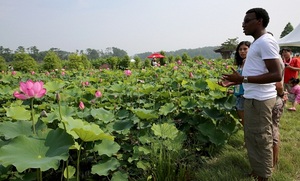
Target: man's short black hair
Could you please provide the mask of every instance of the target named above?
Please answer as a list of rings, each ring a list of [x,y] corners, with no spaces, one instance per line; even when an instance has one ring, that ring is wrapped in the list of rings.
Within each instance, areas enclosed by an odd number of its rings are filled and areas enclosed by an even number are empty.
[[[266,28],[268,26],[270,18],[269,17],[268,13],[265,9],[261,8],[253,8],[249,10],[245,13],[247,14],[251,13],[255,13],[256,17],[256,19],[262,19],[263,21],[263,27]]]

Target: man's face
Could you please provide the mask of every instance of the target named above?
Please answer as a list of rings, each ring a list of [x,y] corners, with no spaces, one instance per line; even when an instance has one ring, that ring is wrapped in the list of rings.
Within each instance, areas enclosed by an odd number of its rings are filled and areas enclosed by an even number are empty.
[[[257,21],[255,13],[249,13],[245,15],[244,20],[242,23],[243,31],[245,35],[253,35],[253,34],[256,30],[258,23],[258,19]]]

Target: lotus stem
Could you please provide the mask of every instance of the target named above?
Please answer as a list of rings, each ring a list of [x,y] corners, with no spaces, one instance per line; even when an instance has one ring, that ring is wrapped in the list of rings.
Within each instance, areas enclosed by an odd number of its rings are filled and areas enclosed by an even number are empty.
[[[34,117],[34,113],[33,100],[35,99],[31,98],[31,116],[33,131],[33,133],[36,134],[35,125]]]
[[[80,181],[80,177],[79,179],[80,173],[80,163],[79,165],[80,161],[81,151],[81,147],[83,142],[82,142],[79,147],[77,161],[77,181]]]

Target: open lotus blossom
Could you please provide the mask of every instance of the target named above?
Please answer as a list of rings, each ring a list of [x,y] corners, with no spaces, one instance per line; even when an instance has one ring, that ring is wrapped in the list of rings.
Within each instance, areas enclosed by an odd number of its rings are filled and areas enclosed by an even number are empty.
[[[79,107],[82,111],[85,107],[84,103],[81,101],[80,100]]]
[[[129,76],[133,73],[129,70],[125,70],[124,73],[126,76]]]
[[[95,93],[95,97],[98,98],[98,97],[102,97],[102,95],[101,91],[97,90]]]
[[[44,87],[43,89],[44,83],[41,81],[34,82],[31,80],[29,80],[25,82],[20,82],[20,89],[21,93],[20,93],[17,91],[16,91],[12,94],[18,99],[24,100],[32,98],[39,98],[43,97],[46,93],[46,89]]]

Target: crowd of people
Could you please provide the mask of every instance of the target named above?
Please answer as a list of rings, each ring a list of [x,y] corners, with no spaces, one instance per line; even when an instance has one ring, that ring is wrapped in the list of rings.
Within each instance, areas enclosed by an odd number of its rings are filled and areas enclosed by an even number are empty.
[[[282,114],[287,100],[292,101],[292,107],[287,109],[291,111],[296,111],[296,105],[300,103],[300,88],[298,74],[300,70],[300,59],[297,57],[292,57],[292,51],[288,48],[280,48],[272,34],[266,31],[270,19],[267,11],[262,8],[254,8],[247,11],[242,24],[243,30],[245,35],[253,36],[254,40],[250,46],[250,42],[243,41],[238,44],[235,55],[235,62],[238,70],[232,69],[233,74],[223,74],[222,79],[219,84],[226,87],[234,86],[233,93],[236,97],[236,108],[244,129],[244,138],[250,164],[252,170],[249,175],[259,181],[269,180],[278,162],[280,137],[279,139],[279,121]]]

